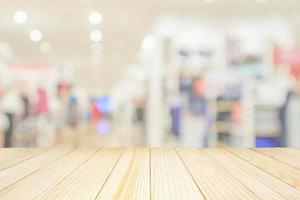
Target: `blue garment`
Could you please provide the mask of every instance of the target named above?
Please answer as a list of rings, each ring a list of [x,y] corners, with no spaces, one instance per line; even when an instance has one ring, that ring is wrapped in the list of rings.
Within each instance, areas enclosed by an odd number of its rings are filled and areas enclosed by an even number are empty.
[[[171,116],[172,124],[171,129],[173,133],[177,136],[181,135],[180,134],[180,129],[181,125],[180,127],[181,119],[181,111],[180,106],[174,106],[172,107],[171,108]]]

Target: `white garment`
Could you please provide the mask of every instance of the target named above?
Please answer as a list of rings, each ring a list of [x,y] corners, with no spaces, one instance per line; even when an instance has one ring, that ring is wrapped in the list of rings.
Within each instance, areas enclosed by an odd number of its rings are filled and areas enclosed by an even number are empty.
[[[6,91],[1,99],[0,106],[1,104],[1,111],[5,113],[19,114],[22,113],[23,110],[22,101],[20,97],[16,91],[14,90],[8,90],[10,91]]]
[[[1,132],[2,131],[7,129],[9,125],[9,121],[6,115],[2,113],[0,113],[0,134]]]
[[[182,127],[180,137],[180,145],[183,147],[203,147],[204,145],[205,122],[205,118],[200,116],[195,116],[187,112],[183,114],[182,119]]]

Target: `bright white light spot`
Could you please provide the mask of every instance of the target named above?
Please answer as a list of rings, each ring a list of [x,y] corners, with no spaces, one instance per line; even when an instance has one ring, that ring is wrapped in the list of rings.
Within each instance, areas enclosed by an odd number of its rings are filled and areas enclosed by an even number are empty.
[[[17,11],[14,15],[14,19],[15,23],[20,24],[22,24],[26,22],[27,20],[27,14],[25,12],[21,11]]]
[[[52,48],[52,46],[50,42],[44,41],[46,42],[42,42],[40,46],[40,49],[42,53],[46,54],[51,52]]]
[[[143,41],[142,45],[142,49],[146,51],[152,49],[154,47],[156,40],[156,38],[152,35],[150,35],[146,37],[145,38]]]
[[[103,36],[102,37],[102,33],[98,30],[93,30],[95,31],[92,31],[90,35],[90,39],[94,42],[100,42],[101,41]]]
[[[205,0],[206,3],[213,3],[215,1],[213,0]]]
[[[255,0],[259,3],[265,3],[267,1],[265,0]]]
[[[90,23],[96,25],[96,24],[100,24],[102,20],[102,18],[103,18],[101,13],[97,12],[91,12],[89,15],[89,19]]]
[[[37,42],[41,40],[42,38],[42,34],[40,30],[36,29],[35,29],[31,31],[29,35],[29,36],[32,41]]]

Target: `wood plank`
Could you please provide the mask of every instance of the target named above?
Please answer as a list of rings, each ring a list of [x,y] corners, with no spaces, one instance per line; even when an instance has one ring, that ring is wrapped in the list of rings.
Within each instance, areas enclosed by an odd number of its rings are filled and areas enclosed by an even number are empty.
[[[77,200],[86,199],[95,199],[99,191],[100,190],[119,159],[124,149],[103,149],[95,154],[71,174],[58,184],[42,194],[36,199],[47,199],[51,200],[56,199],[79,199]]]
[[[13,150],[8,150],[6,154],[7,155],[2,155],[0,158],[0,170],[2,170],[9,167],[14,165],[23,161],[31,158],[41,153],[46,151],[47,149],[26,148],[25,148],[21,149]]]
[[[132,169],[132,163],[134,162],[134,158],[136,154],[136,152],[133,148],[131,149],[127,149],[125,150],[117,164],[113,170],[107,181],[99,193],[97,197],[97,200],[107,200],[116,199],[115,196],[119,196],[121,195],[116,193],[119,191],[120,192],[121,191],[125,181],[127,180],[129,174]]]
[[[107,182],[103,188],[100,192],[97,199],[141,199],[145,200],[150,199],[150,161],[149,157],[150,157],[149,149],[145,148],[138,148],[133,151],[129,149],[124,152],[120,160],[110,176]]]
[[[223,167],[233,176],[240,182],[248,188],[259,197],[262,199],[268,199],[272,200],[277,199],[288,199],[299,200],[300,192],[296,189],[281,181],[273,176],[268,174],[262,170],[243,160],[237,157],[231,153],[225,150],[221,149],[203,149],[199,151],[204,152],[219,163],[219,165]]]
[[[177,154],[174,149],[151,149],[151,199],[166,200],[171,199],[175,200],[176,199],[180,200],[185,199],[196,199],[194,200],[204,199],[203,195],[192,178]]]
[[[299,157],[299,149],[177,149],[169,148],[149,149],[145,148],[139,149],[93,149],[70,149],[0,149],[0,181],[0,199],[22,199],[95,199],[99,200],[108,199],[167,199],[204,199],[208,200],[215,199],[265,199],[269,200],[278,199],[288,199],[299,200],[300,194],[299,184],[300,180],[300,172],[295,165]],[[265,150],[271,155],[263,154]]]
[[[273,158],[289,165],[298,169],[300,169],[300,151],[299,149],[291,148],[262,148],[260,149],[252,149],[254,150],[261,153]]]
[[[204,153],[197,150],[199,149],[176,149],[187,168],[205,197],[206,200],[213,200],[217,199],[230,200],[253,199],[259,199],[256,195],[230,175],[226,170],[215,161]]]
[[[0,157],[4,156],[13,152],[21,150],[20,148],[0,148]]]
[[[12,184],[29,175],[42,168],[46,166],[50,163],[63,156],[67,153],[71,151],[73,149],[67,148],[64,149],[58,148],[54,149],[49,149],[49,150],[38,155],[30,159],[26,160],[22,162],[5,169],[0,171],[0,190],[2,190]]]
[[[283,163],[265,155],[251,150],[250,149],[234,148],[228,148],[227,150],[246,161],[261,169],[279,179],[296,188],[300,191],[300,171]]]
[[[16,183],[0,191],[0,199],[6,199],[8,200],[13,199],[22,200],[35,199],[39,195],[46,191],[53,186],[58,184],[70,174],[85,161],[91,157],[97,150],[95,149],[76,149],[76,150],[65,156],[59,159],[47,166],[29,176],[22,179]]]

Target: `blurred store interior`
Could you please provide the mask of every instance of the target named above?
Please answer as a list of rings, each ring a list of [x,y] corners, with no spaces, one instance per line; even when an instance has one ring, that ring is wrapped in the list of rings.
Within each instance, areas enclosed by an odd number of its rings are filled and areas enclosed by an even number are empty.
[[[300,147],[300,0],[116,0],[62,0],[29,0],[25,1],[13,0],[0,0],[0,147],[50,147],[54,146],[87,147],[97,146],[112,147],[172,146],[183,147]]]

